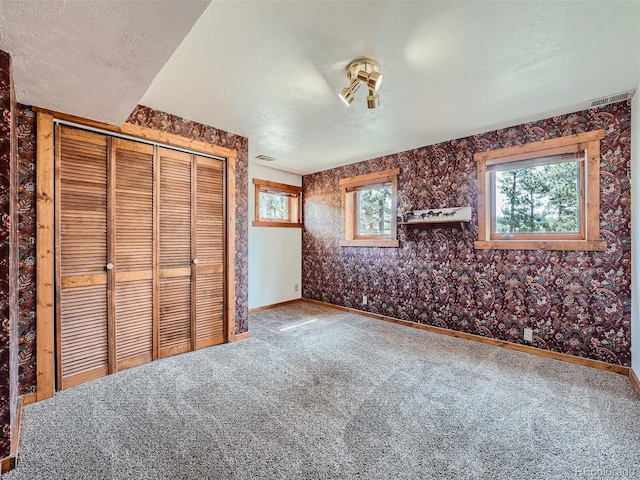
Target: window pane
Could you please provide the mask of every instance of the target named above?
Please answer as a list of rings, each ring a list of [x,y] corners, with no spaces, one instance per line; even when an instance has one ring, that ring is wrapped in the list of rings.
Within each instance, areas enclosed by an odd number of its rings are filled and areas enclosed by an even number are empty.
[[[580,233],[580,200],[579,161],[548,164],[491,172],[495,203],[495,219],[494,232],[500,234],[559,233]]]
[[[260,192],[260,210],[259,214],[260,218],[279,220],[289,220],[289,198],[288,196],[275,193]]]
[[[368,236],[372,235],[381,236],[391,236],[391,219],[392,191],[390,183],[376,186],[367,187],[356,192],[356,235],[361,236]]]

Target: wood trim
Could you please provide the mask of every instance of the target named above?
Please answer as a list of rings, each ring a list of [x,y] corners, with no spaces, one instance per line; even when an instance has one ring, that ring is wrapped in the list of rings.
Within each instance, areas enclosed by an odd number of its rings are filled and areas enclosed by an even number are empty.
[[[374,185],[379,182],[391,181],[393,177],[399,175],[400,171],[400,168],[396,168],[378,172],[351,177],[344,178],[340,180],[340,184],[343,189],[357,187],[367,185]]]
[[[190,298],[191,308],[190,339],[192,350],[196,350],[197,340],[197,285],[198,271],[196,261],[198,255],[197,248],[197,191],[198,187],[197,170],[197,157],[191,154],[191,220],[191,260],[190,264],[191,290],[191,300]]]
[[[392,190],[392,195],[391,202],[392,200],[391,211],[391,240],[397,241],[397,212],[398,184],[398,180],[397,175],[394,175],[391,180]]]
[[[545,157],[565,154],[568,153],[576,153],[583,149],[579,143],[573,143],[568,145],[559,147],[552,147],[532,152],[527,152],[496,158],[487,159],[485,163],[487,167],[497,164],[506,164],[531,159],[529,158]]]
[[[115,214],[116,210],[115,206],[116,200],[116,149],[113,137],[106,137],[107,147],[107,226],[107,263],[116,264],[115,251]],[[106,270],[107,286],[107,335],[108,367],[109,374],[117,372],[116,351],[116,288],[113,269]]]
[[[343,240],[341,242],[346,242],[353,241],[354,239],[356,227],[355,204],[355,192],[348,192],[343,187],[342,192],[342,210],[344,234]]]
[[[55,370],[55,384],[54,388],[60,388],[63,382],[62,375],[62,366],[61,323],[55,320],[61,318],[61,289],[66,286],[62,283],[61,268],[61,217],[60,213],[61,195],[61,182],[62,126],[54,124],[54,142],[55,146],[54,155],[54,188],[55,192],[54,199],[54,214],[53,219],[55,244],[59,247],[54,249],[55,254],[54,271],[55,285],[54,310],[55,314],[53,320],[54,325],[55,359],[54,369],[57,366]],[[83,279],[75,279],[71,282],[77,282],[81,284],[88,279],[86,277]]]
[[[0,460],[1,469],[1,473],[5,473],[15,468],[17,463],[18,452],[22,412],[23,402],[23,398],[19,396],[16,411],[16,417],[14,427],[11,432],[11,436],[10,455]]]
[[[354,239],[352,240],[343,240],[339,241],[339,246],[342,247],[388,247],[390,248],[395,247],[399,247],[399,240],[362,240]]]
[[[638,395],[640,395],[640,380],[633,369],[631,367],[629,370],[629,377]]]
[[[315,300],[302,298],[301,301],[325,307],[357,314],[427,331],[495,346],[543,357],[594,368],[624,375],[629,375],[629,367],[622,366],[591,359],[550,351],[544,350],[531,346],[518,344],[500,340],[484,337],[477,335],[409,321],[363,311],[351,308],[331,304]]]
[[[478,152],[474,154],[474,160],[478,162],[500,157],[509,157],[526,153],[536,152],[534,156],[538,156],[537,152],[543,152],[547,150],[562,147],[573,144],[597,141],[601,140],[605,138],[605,130],[601,129],[592,131],[529,143],[521,145],[482,152]],[[527,159],[532,157],[523,157]],[[524,158],[517,158],[520,160]]]
[[[299,299],[295,299],[276,303],[254,308],[249,309],[249,314],[253,313],[283,306],[300,302],[301,298],[297,298]]]
[[[474,249],[506,249],[529,250],[560,250],[583,251],[605,251],[607,246],[606,241],[564,240],[524,240],[520,241],[516,240],[499,240],[483,241],[479,240],[474,242]]]
[[[587,169],[586,173],[587,177],[586,192],[584,192],[586,198],[587,218],[585,219],[586,225],[586,239],[589,241],[598,241],[600,237],[599,229],[600,221],[600,142],[591,142],[586,146],[587,156]]]
[[[247,332],[239,333],[240,334],[235,334],[233,340],[230,340],[230,342],[236,342],[248,339],[249,337],[250,339],[251,334],[248,330]]]
[[[152,221],[153,227],[153,236],[152,255],[153,259],[152,270],[152,287],[153,291],[152,306],[152,359],[155,360],[159,358],[159,318],[160,312],[159,301],[159,280],[160,276],[159,263],[159,246],[160,242],[159,237],[160,222],[159,224],[160,176],[159,148],[156,144],[153,149],[153,211],[153,217]]]
[[[274,192],[281,192],[290,193],[295,195],[302,194],[303,187],[287,184],[254,178],[253,177],[252,182],[255,186],[266,187],[261,189],[264,191],[268,190]]]
[[[303,223],[297,223],[277,221],[269,221],[264,219],[259,221],[254,220],[252,223],[252,226],[257,227],[276,227],[303,228]]]
[[[237,157],[236,151],[234,150],[190,139],[161,131],[126,123],[120,126],[116,126],[96,121],[54,111],[38,107],[32,107],[33,110],[39,113],[46,114],[53,118],[83,125],[94,128],[164,144],[169,144],[178,147],[210,155],[222,157]]]
[[[22,397],[23,401],[23,405],[28,405],[37,402],[37,394],[36,392],[32,392],[30,393],[24,394]]]
[[[226,176],[226,229],[226,273],[225,278],[227,290],[226,304],[227,324],[227,341],[232,342],[236,340],[236,335],[235,330],[236,326],[235,319],[236,315],[235,288],[235,259],[236,251],[235,247],[236,237],[236,217],[235,212],[236,204],[235,200],[236,190],[236,156],[227,159]]]
[[[54,226],[54,152],[53,116],[43,113],[37,113],[37,136],[36,151],[37,155],[36,170],[36,202],[37,232],[36,252],[37,262],[36,289],[36,327],[38,340],[36,344],[37,396],[38,401],[52,397],[54,393],[54,379],[55,375],[54,358]]]

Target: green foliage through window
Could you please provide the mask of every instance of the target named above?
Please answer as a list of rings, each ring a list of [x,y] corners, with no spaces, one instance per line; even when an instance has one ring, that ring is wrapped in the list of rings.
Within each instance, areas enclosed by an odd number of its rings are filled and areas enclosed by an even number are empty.
[[[356,235],[361,236],[383,236],[391,234],[392,218],[392,186],[388,183],[383,185],[369,186],[357,191],[356,200],[356,220],[357,224],[356,231]]]
[[[279,220],[280,219],[285,220],[289,218],[289,197],[286,195],[274,193],[260,192],[260,200],[259,204],[260,214],[260,218]]]
[[[495,234],[526,234],[547,233],[572,234],[580,232],[580,162],[574,161],[547,162],[537,165],[531,165],[492,172],[495,176],[493,182],[495,205]]]

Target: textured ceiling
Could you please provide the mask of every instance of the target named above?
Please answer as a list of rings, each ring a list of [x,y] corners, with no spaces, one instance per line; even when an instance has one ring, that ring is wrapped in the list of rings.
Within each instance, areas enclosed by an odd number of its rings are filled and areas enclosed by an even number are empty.
[[[277,158],[275,166],[310,172],[532,120],[581,109],[590,99],[637,87],[640,81],[640,2],[484,2],[403,2],[213,2],[148,89],[142,103],[250,137],[250,157],[262,154]],[[353,59],[367,55],[379,61],[384,78],[380,91],[381,107],[375,110],[366,109],[364,87],[359,90],[352,105],[347,109],[336,95],[347,83],[345,67]]]
[[[118,2],[0,2],[0,47],[13,54],[19,101],[118,124],[139,103],[249,137],[250,157],[262,154],[277,158],[270,166],[306,173],[584,108],[589,99],[637,88],[640,82],[640,1],[467,2],[265,1],[214,1],[204,10],[203,2],[138,1]],[[367,55],[379,61],[384,78],[380,92],[381,108],[368,111],[363,87],[350,108],[345,107],[336,94],[347,84],[345,66],[353,59]],[[180,41],[194,22],[193,27],[180,45]]]
[[[76,1],[45,0],[15,1],[0,0],[0,48],[12,54],[16,95],[19,102],[118,125],[124,122],[156,75],[178,46],[208,4],[209,0],[172,1],[168,0],[122,1]]]

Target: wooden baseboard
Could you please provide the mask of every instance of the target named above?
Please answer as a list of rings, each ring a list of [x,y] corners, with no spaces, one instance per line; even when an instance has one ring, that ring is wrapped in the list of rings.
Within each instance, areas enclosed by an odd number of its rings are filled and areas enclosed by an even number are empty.
[[[31,392],[33,393],[28,393],[23,395],[22,398],[23,405],[28,405],[36,402],[37,400],[37,393],[35,392]]]
[[[541,349],[531,346],[518,344],[500,340],[484,337],[477,335],[424,324],[417,323],[377,314],[309,299],[302,299],[302,301],[326,307],[349,312],[398,324],[432,332],[478,342],[522,352],[566,362],[608,371],[628,376],[630,371],[629,367],[607,363],[600,361]]]
[[[640,395],[640,380],[633,369],[629,368],[629,377],[637,393]]]
[[[298,298],[299,299],[295,299],[277,303],[249,309],[248,313],[253,313],[261,311],[278,307],[286,305],[300,302],[302,299]]]
[[[244,340],[248,339],[251,335],[249,331],[245,332],[233,335],[233,336],[229,341],[230,343]]]
[[[17,461],[19,441],[21,417],[22,415],[23,398],[19,396],[16,412],[15,426],[11,433],[11,446],[10,455],[0,460],[1,472],[5,473],[15,468]]]

